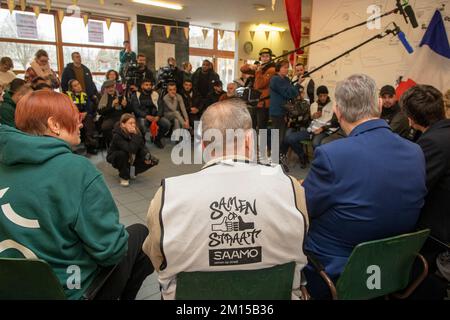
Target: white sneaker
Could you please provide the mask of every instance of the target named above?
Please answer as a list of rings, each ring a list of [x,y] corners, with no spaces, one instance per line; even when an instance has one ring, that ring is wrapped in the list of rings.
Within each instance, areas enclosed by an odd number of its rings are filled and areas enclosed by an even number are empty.
[[[121,179],[120,180],[120,185],[124,187],[128,187],[129,185],[129,180]]]

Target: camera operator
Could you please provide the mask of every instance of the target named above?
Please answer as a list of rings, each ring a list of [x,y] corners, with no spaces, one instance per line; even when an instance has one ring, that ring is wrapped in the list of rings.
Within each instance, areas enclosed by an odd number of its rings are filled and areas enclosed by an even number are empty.
[[[126,97],[118,95],[115,86],[116,85],[115,81],[109,80],[104,83],[105,92],[100,100],[98,108],[98,112],[101,116],[101,130],[107,143],[111,142],[112,136],[112,130],[116,122],[120,120],[120,117],[125,113],[130,111],[127,108],[128,106]]]
[[[158,115],[158,104],[159,96],[158,92],[153,90],[153,82],[149,79],[144,79],[141,84],[140,89],[141,90],[134,93],[131,98],[131,104],[139,126],[142,133],[145,139],[145,133],[151,126],[153,122],[156,122],[159,128],[157,136],[154,139],[154,144],[160,149],[164,148],[161,139],[170,129],[170,123],[164,119],[161,119]]]
[[[137,57],[135,52],[132,51],[130,42],[127,40],[123,42],[124,49],[121,49],[119,59],[120,57],[120,67],[119,72],[123,80],[125,80],[125,77],[124,70],[127,64],[136,64]]]
[[[149,80],[153,83],[155,83],[155,78],[153,72],[149,69],[147,65],[146,58],[143,54],[139,54],[137,57],[137,66],[133,69],[129,70],[130,78],[133,80],[129,83],[130,89],[133,93],[134,92],[138,91],[138,88],[140,88],[143,80],[145,79]]]

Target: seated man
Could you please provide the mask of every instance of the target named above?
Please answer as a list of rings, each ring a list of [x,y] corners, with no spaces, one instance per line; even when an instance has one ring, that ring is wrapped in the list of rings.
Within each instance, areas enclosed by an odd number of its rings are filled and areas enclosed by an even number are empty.
[[[227,84],[227,92],[224,93],[220,96],[219,101],[222,101],[228,99],[236,98],[237,96],[236,90],[237,88],[237,84],[234,82],[232,82]]]
[[[206,108],[215,103],[218,102],[223,94],[226,94],[222,87],[223,85],[221,81],[219,80],[213,82],[213,90],[208,94],[207,99]]]
[[[182,96],[185,106],[186,110],[189,115],[190,127],[194,127],[195,121],[200,121],[201,116],[203,107],[200,97],[198,93],[194,92],[192,80],[186,79],[183,83],[183,89],[180,95]]]
[[[145,140],[145,134],[149,129],[152,123],[156,121],[159,128],[156,136],[153,143],[160,149],[165,148],[161,140],[164,135],[167,134],[170,129],[170,123],[165,119],[161,119],[158,115],[158,104],[159,96],[158,92],[153,90],[153,82],[149,79],[145,79],[141,82],[140,90],[132,94],[131,101],[131,106],[137,119],[138,125]]]
[[[162,107],[158,111],[158,116],[170,122],[174,130],[179,129],[182,127],[187,129],[189,126],[189,120],[183,100],[180,94],[177,93],[177,87],[175,83],[169,83],[167,89],[167,94],[163,97],[162,102]]]
[[[336,281],[343,270],[354,247],[363,242],[399,235],[414,230],[423,204],[426,192],[425,177],[425,160],[422,152],[418,146],[394,133],[384,120],[379,119],[381,113],[375,81],[366,75],[353,75],[337,85],[335,94],[336,100],[335,112],[342,128],[349,137],[319,147],[315,151],[315,157],[310,171],[304,183],[308,210],[311,217],[311,228],[305,244],[305,250],[311,252],[321,261],[332,280]],[[306,272],[309,293],[316,298],[324,298],[329,291],[322,279],[308,265]]]
[[[410,89],[402,96],[401,103],[403,109],[406,113],[413,128],[423,133],[417,142],[424,152],[426,162],[427,184],[428,193],[425,199],[425,204],[422,210],[419,222],[419,228],[431,228],[431,235],[437,238],[444,243],[450,244],[450,140],[450,120],[445,118],[445,113],[443,97],[439,91],[432,86],[419,85]]]
[[[94,121],[96,112],[95,111],[95,107],[93,103],[86,93],[82,89],[81,85],[77,79],[73,79],[68,82],[68,89],[67,94],[71,99],[77,107],[80,113],[82,119],[83,127],[81,132],[86,149],[88,154],[97,154],[98,142],[94,137],[95,131],[95,126]]]
[[[331,121],[333,114],[333,104],[329,96],[329,92],[327,87],[323,86],[319,86],[317,89],[318,100],[311,105],[311,116],[312,122],[309,131],[313,132],[312,143],[314,148],[320,146],[323,139],[329,135],[327,131]]]
[[[194,271],[215,271],[252,270],[266,268],[290,262],[296,262],[293,286],[293,298],[304,298],[299,291],[301,280],[301,271],[307,262],[302,250],[302,244],[307,228],[308,221],[303,189],[295,178],[285,175],[279,165],[265,166],[254,163],[249,160],[253,149],[253,134],[251,117],[244,102],[237,99],[230,99],[216,104],[207,109],[202,117],[202,145],[209,150],[214,147],[210,155],[212,159],[197,173],[165,179],[150,205],[148,216],[149,234],[143,246],[159,273],[159,281],[164,299],[174,299],[176,295],[176,281],[178,273]],[[225,135],[227,129],[239,130],[240,134]],[[205,138],[212,133],[214,141]],[[254,252],[252,256],[245,255],[250,250]]]
[[[409,124],[408,119],[401,109],[397,99],[396,94],[395,88],[389,85],[383,86],[380,91],[380,98],[382,99],[383,107],[381,115],[381,119],[384,119],[390,126],[393,132],[399,134],[402,138],[407,138],[410,132],[410,128]]]

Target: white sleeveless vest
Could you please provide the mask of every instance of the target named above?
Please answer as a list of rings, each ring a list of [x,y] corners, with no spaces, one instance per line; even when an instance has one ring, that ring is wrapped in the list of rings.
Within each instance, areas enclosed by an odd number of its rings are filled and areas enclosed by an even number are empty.
[[[304,214],[296,207],[296,195],[291,179],[283,172],[280,166],[269,167],[238,160],[222,160],[196,173],[167,179],[163,183],[163,197],[160,214],[161,232],[161,249],[164,259],[159,276],[164,299],[175,299],[176,276],[179,272],[208,271],[255,270],[295,261],[296,267],[293,290],[300,287],[300,271],[308,263],[303,251],[303,242],[306,230]]]

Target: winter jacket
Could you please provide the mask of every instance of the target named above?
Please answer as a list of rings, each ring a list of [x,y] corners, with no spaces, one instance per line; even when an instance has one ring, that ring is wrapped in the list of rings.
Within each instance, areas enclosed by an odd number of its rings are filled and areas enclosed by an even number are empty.
[[[0,258],[17,258],[42,259],[50,265],[69,299],[80,299],[103,266],[117,265],[126,255],[128,246],[128,233],[120,222],[118,209],[102,175],[87,158],[72,153],[71,148],[66,142],[60,139],[46,136],[32,136],[2,124],[0,128],[0,200],[2,205],[0,211],[0,243],[4,245],[0,252]],[[67,286],[79,282],[79,286]]]

